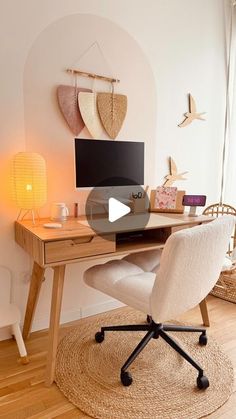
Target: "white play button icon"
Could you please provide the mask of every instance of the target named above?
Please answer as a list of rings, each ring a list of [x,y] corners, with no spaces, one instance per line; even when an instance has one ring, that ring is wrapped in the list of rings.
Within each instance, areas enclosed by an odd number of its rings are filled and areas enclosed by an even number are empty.
[[[128,231],[137,231],[145,229],[150,217],[150,212],[148,211],[142,212],[134,211],[134,215],[131,216],[132,210],[132,206],[134,203],[131,198],[126,195],[121,194],[120,188],[107,188],[102,194],[101,187],[105,187],[102,181],[100,186],[100,184],[93,188],[86,199],[85,212],[89,227],[98,235],[103,235],[104,239],[114,243],[114,233],[122,233]],[[129,193],[146,196],[145,207],[149,208],[149,201],[145,190],[139,185],[134,185],[131,180],[124,179],[119,177],[120,178],[111,178],[106,180],[106,184],[111,185],[121,184],[128,185],[132,185],[132,189],[130,189]],[[117,241],[122,240],[123,236],[118,236]],[[137,205],[137,209],[135,205],[134,210],[139,209],[139,205]]]
[[[109,218],[108,218],[110,222],[113,222],[119,219],[127,214],[131,211],[130,207],[129,207],[118,200],[114,198],[109,198],[108,207],[109,214]]]

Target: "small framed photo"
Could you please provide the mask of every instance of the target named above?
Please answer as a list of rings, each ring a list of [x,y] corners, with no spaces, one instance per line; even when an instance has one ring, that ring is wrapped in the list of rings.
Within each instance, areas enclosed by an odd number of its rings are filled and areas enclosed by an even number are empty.
[[[150,212],[177,213],[182,214],[184,211],[184,207],[182,203],[184,194],[185,196],[185,191],[180,191],[175,187],[170,187],[158,186],[155,190],[151,190],[150,201]]]
[[[168,187],[160,186],[156,188],[156,193],[154,205],[154,208],[167,209],[172,209],[176,208],[177,188],[175,187]]]

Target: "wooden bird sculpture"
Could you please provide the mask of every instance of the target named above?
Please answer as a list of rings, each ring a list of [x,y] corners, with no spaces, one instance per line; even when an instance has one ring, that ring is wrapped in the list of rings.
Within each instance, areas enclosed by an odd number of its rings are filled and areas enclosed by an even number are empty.
[[[182,176],[189,172],[186,172],[178,173],[176,164],[175,164],[174,160],[170,157],[170,174],[166,176],[165,177],[166,180],[163,186],[168,187],[172,186],[173,183],[178,180],[185,180],[187,179]]]
[[[189,112],[188,112],[184,114],[185,118],[183,122],[178,125],[180,127],[184,127],[190,124],[193,120],[197,119],[201,120],[205,120],[201,115],[205,114],[205,112],[199,113],[196,112],[196,106],[195,101],[192,96],[193,95],[189,94]]]

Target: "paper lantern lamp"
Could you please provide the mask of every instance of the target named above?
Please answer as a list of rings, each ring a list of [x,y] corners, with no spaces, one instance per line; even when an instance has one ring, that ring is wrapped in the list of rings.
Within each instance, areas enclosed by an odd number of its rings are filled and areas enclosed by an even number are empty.
[[[40,154],[29,152],[20,152],[14,156],[13,163],[13,171],[12,176],[15,202],[17,206],[21,208],[18,219],[22,216],[22,220],[30,211],[34,222],[35,220],[35,212],[37,215],[37,210],[45,204],[47,199],[47,188],[46,165],[44,158]],[[22,215],[22,210],[25,213]]]

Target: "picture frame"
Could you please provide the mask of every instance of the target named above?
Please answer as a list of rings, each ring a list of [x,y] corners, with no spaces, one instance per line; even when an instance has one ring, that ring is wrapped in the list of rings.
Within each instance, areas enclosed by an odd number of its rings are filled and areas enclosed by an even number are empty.
[[[184,212],[184,207],[182,204],[183,198],[185,194],[185,191],[179,190],[177,192],[175,208],[161,208],[155,207],[156,190],[151,190],[150,197],[150,209],[149,207],[150,212],[169,213],[183,214]]]

